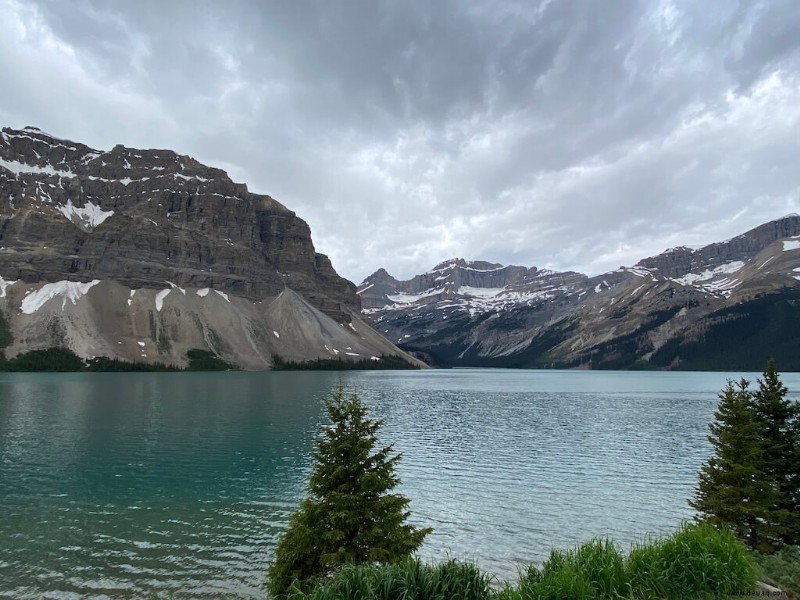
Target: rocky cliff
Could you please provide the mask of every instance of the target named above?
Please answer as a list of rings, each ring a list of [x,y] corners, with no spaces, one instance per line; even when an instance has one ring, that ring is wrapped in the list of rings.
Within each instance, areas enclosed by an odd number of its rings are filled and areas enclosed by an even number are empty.
[[[207,348],[241,367],[256,369],[269,367],[273,353],[291,360],[337,357],[352,359],[400,353],[360,319],[360,300],[352,283],[338,276],[327,257],[315,251],[307,223],[270,196],[250,193],[245,185],[232,182],[224,172],[168,150],[138,150],[118,145],[110,151],[100,151],[29,128],[21,130],[3,129],[0,135],[0,307],[14,338],[6,354],[65,344],[82,356],[104,355],[124,359],[184,363],[186,348]]]
[[[383,270],[372,275],[358,287],[365,311],[391,340],[431,362],[444,365],[531,367],[704,369],[761,369],[770,355],[786,370],[800,368],[800,216],[791,215],[758,227],[732,239],[696,249],[677,247],[628,267],[590,278],[585,275],[453,260],[438,265],[431,271],[405,282],[395,280]]]

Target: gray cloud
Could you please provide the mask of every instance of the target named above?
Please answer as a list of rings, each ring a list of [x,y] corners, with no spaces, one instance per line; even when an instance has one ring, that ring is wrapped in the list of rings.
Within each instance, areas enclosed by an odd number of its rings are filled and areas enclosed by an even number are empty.
[[[96,146],[168,147],[224,169],[255,191],[276,197],[310,223],[317,249],[330,255],[339,272],[356,282],[381,266],[404,278],[452,256],[598,273],[678,245],[711,243],[800,208],[800,4],[789,0],[721,2],[709,5],[683,0],[621,0],[617,2],[438,1],[407,3],[368,0],[335,2],[190,1],[113,3],[85,0],[0,0],[0,64],[5,82],[0,121],[11,126],[31,125]]]

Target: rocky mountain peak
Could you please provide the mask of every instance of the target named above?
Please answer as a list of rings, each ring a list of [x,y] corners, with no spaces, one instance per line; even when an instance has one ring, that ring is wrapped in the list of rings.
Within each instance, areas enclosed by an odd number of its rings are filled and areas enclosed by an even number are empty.
[[[33,126],[18,130],[4,127],[0,132],[0,306],[10,322],[17,352],[65,344],[83,356],[93,354],[181,363],[188,343],[207,347],[250,369],[268,367],[273,352],[291,360],[397,353],[359,318],[361,303],[353,284],[337,275],[326,255],[316,253],[307,223],[272,197],[250,193],[246,185],[233,182],[225,172],[169,150],[128,148],[120,143],[107,152],[47,134]]]
[[[800,235],[800,215],[788,215],[785,217],[768,222],[728,240],[707,245],[698,249],[694,249],[684,246],[670,249],[659,255],[641,260],[636,266],[651,270],[666,278],[682,278],[694,272],[713,271],[735,263],[744,262],[761,252],[775,242],[784,238]]]
[[[250,193],[245,185],[232,182],[225,172],[168,150],[141,150],[118,145],[106,153],[32,129],[16,130],[4,128],[0,134],[0,194],[9,199],[0,209],[0,217],[5,223],[1,239],[7,250],[0,254],[0,275],[32,283],[70,278],[74,280],[114,279],[133,288],[161,286],[165,280],[184,287],[213,288],[257,301],[277,294],[288,285],[303,294],[322,311],[346,321],[341,305],[357,311],[361,306],[353,284],[337,276],[326,257],[315,252],[307,223],[271,197]]]
[[[457,268],[481,271],[488,271],[503,268],[503,265],[498,263],[491,263],[484,261],[468,261],[462,258],[453,258],[444,261],[436,265],[430,272],[434,272],[457,269]]]
[[[438,268],[387,289],[359,289],[365,310],[391,340],[439,365],[486,366],[611,368],[674,368],[759,369],[770,354],[800,369],[798,354],[800,311],[800,216],[791,215],[762,225],[729,240],[694,249],[683,245],[639,261],[636,265],[589,278],[581,274],[511,266],[489,270],[471,269],[455,260],[443,263],[451,268]]]

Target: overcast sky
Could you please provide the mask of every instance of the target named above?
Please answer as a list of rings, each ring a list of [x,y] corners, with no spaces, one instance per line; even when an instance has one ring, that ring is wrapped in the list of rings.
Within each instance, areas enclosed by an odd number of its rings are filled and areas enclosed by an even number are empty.
[[[27,125],[104,150],[120,143],[137,148],[169,148],[225,170],[252,191],[272,195],[309,223],[317,250],[329,255],[339,273],[357,283],[380,267],[405,279],[451,256],[597,274],[680,245],[700,245],[729,238],[763,222],[800,210],[800,1],[714,0],[395,1],[13,0],[0,0],[0,125],[20,128]]]

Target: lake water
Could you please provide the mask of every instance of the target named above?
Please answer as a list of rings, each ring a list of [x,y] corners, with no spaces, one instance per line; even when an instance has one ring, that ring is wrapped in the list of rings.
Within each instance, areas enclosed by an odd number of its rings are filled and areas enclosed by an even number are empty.
[[[624,546],[647,535],[669,532],[692,515],[686,500],[692,496],[698,469],[711,452],[705,436],[721,389],[732,374],[490,370],[462,369],[437,371],[320,373],[0,374],[0,598],[135,598],[172,591],[179,598],[219,597],[264,598],[261,584],[278,536],[303,493],[315,434],[325,421],[323,399],[339,384],[356,388],[375,416],[386,420],[381,436],[403,454],[400,491],[410,497],[413,522],[435,528],[419,552],[424,559],[467,558],[503,579],[514,579],[518,564],[544,559],[551,548],[565,548],[599,535],[610,535]],[[800,373],[781,376],[796,399]]]

